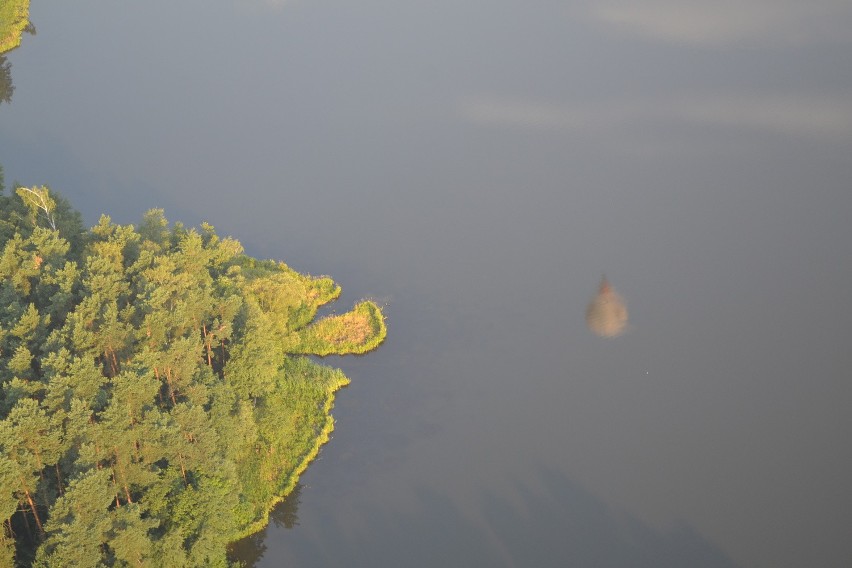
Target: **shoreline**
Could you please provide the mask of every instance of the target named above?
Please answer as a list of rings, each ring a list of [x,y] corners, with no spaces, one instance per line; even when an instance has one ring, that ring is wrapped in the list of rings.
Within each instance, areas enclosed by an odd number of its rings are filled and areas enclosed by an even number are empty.
[[[285,484],[283,492],[275,497],[266,507],[262,518],[248,526],[228,543],[232,545],[264,529],[269,523],[269,516],[273,509],[285,500],[292,492],[297,485],[300,477],[319,454],[320,450],[329,440],[334,428],[334,418],[331,412],[334,405],[335,396],[337,391],[349,385],[350,381],[347,377],[345,382],[329,388],[322,411],[326,418],[325,423],[315,439],[315,443],[296,466],[289,475],[289,479]]]
[[[0,54],[8,52],[14,49],[20,45],[23,33],[29,24],[29,0],[10,0],[7,5],[2,7],[2,12],[0,12],[0,21],[6,21],[5,25],[0,30]]]
[[[335,420],[331,412],[334,406],[335,398],[338,391],[352,383],[338,368],[314,362],[309,363],[319,373],[329,370],[337,380],[325,379],[319,375],[305,378],[309,381],[325,381],[321,406],[317,406],[317,417],[322,416],[322,425],[317,431],[310,446],[285,477],[280,490],[269,500],[260,518],[248,525],[228,542],[230,546],[268,527],[270,512],[290,495],[297,485],[301,476],[317,457],[323,445],[327,444],[335,427]],[[345,342],[336,346],[336,353],[332,346],[326,345],[329,349],[324,353],[318,353],[310,349],[304,352],[319,356],[331,355],[364,354],[374,350],[386,340],[387,329],[381,309],[373,302],[368,300],[357,303],[349,314],[356,313],[364,314],[369,320],[370,332],[368,340],[355,348],[351,343]],[[322,329],[324,322],[333,324],[342,316],[328,316],[303,329],[308,334],[313,335],[313,329]],[[295,348],[292,354],[298,357],[305,356]],[[303,428],[309,428],[311,420],[306,419]]]

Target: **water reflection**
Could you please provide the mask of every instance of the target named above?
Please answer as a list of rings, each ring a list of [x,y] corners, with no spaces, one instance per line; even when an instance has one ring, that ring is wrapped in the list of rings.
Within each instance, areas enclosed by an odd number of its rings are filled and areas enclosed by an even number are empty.
[[[765,46],[799,46],[822,42],[849,42],[847,26],[852,14],[852,8],[848,2],[820,1],[818,9],[812,4],[782,0],[750,0],[746,2],[681,2],[673,0],[645,0],[638,2],[619,0],[603,0],[591,4],[589,11],[590,19],[619,32],[669,43],[702,46],[730,46],[734,45]]]
[[[629,515],[613,511],[601,500],[552,467],[540,467],[532,478],[516,482],[511,490],[506,493],[483,490],[476,499],[477,507],[473,511],[439,491],[422,486],[411,491],[415,506],[390,510],[372,502],[363,503],[358,507],[369,520],[369,534],[362,534],[356,523],[348,526],[322,518],[315,519],[302,534],[277,533],[269,560],[256,566],[291,565],[306,567],[358,565],[363,566],[590,566],[676,568],[687,566],[698,568],[735,568],[735,564],[727,555],[688,525],[680,523],[667,530],[658,530]],[[381,545],[377,546],[376,535],[380,535]]]
[[[852,496],[843,480],[852,476],[849,447],[852,353],[848,348],[852,303],[801,290],[845,289],[850,279],[850,235],[852,110],[848,50],[852,37],[852,2],[755,0],[708,3],[670,0],[498,3],[490,10],[471,2],[285,2],[281,13],[221,1],[201,14],[192,3],[174,3],[166,20],[158,3],[33,3],[41,34],[36,51],[26,44],[14,54],[15,106],[0,106],[0,146],[8,181],[52,184],[72,198],[92,225],[102,211],[127,224],[153,206],[195,225],[204,218],[264,256],[283,259],[299,270],[331,273],[347,293],[394,295],[389,342],[373,356],[351,362],[353,387],[335,403],[339,428],[323,459],[308,468],[316,491],[305,489],[295,529],[270,527],[255,537],[257,566],[345,565],[348,555],[407,566],[387,550],[415,540],[456,543],[458,560],[481,560],[479,531],[512,532],[556,551],[556,535],[592,527],[594,507],[560,517],[534,498],[513,517],[500,518],[500,475],[517,477],[540,457],[613,506],[658,524],[680,517],[748,566],[849,566]],[[618,349],[579,324],[599,279],[602,258],[631,280],[611,283],[631,301],[629,319],[641,322],[642,333],[620,335]],[[492,530],[476,524],[455,498],[473,493],[479,487]],[[425,487],[415,510],[396,514],[410,487]],[[94,22],[117,22],[90,33],[68,33]],[[215,41],[240,29],[252,29],[237,42]]]
[[[239,559],[244,568],[254,568],[263,557],[267,550],[266,540],[268,527],[233,544],[230,548],[230,557]],[[298,525],[298,509],[300,502],[300,497],[303,485],[299,483],[288,496],[270,512],[270,520],[276,529],[291,529]]]
[[[792,136],[835,138],[849,138],[852,133],[852,104],[844,94],[818,94],[787,91],[760,93],[743,93],[718,91],[711,93],[696,93],[648,98],[633,97],[617,100],[587,102],[567,100],[555,103],[533,98],[516,98],[497,92],[462,98],[458,106],[459,117],[471,123],[486,126],[549,132],[570,132],[584,135],[617,132],[623,137],[636,128],[646,128],[650,125],[674,127],[705,126],[731,129],[742,132],[781,134]]]
[[[11,71],[11,62],[9,62],[4,54],[0,53],[0,104],[5,103],[11,103],[12,96],[14,91],[14,86],[12,82]],[[23,30],[23,33],[27,33],[35,36],[37,32],[35,27],[30,21]]]
[[[0,55],[0,103],[10,103],[14,89],[11,74],[11,64],[4,55]]]
[[[586,309],[586,322],[589,329],[597,335],[604,337],[615,337],[622,334],[626,330],[628,318],[628,314],[625,301],[615,290],[604,276],[601,281],[597,295],[592,300]]]
[[[270,515],[270,519],[276,527],[281,528],[291,529],[298,525],[298,509],[300,502],[300,498],[303,485],[298,483],[293,490],[284,501],[274,508]]]

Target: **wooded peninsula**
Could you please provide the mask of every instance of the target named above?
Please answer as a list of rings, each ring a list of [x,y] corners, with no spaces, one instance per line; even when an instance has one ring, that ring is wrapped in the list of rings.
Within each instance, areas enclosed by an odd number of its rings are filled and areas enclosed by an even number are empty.
[[[0,566],[138,566],[165,567],[230,566],[226,545],[264,527],[272,507],[288,494],[333,427],[331,410],[335,391],[349,382],[341,371],[315,362],[308,355],[365,353],[379,345],[387,334],[382,311],[373,301],[359,302],[351,312],[315,319],[319,307],[337,298],[341,290],[330,278],[302,275],[283,263],[248,257],[237,240],[219,237],[209,223],[193,229],[166,220],[162,210],[150,210],[137,225],[120,225],[103,215],[97,225],[86,231],[79,215],[62,196],[46,187],[17,187],[6,195],[0,170],[0,520]]]

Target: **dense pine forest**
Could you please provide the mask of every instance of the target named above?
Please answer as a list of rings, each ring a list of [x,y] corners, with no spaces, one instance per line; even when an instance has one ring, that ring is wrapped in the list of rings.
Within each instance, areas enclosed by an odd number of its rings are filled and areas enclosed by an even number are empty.
[[[62,196],[45,187],[19,187],[4,192],[0,169],[0,520],[0,566],[228,566],[227,544],[265,526],[270,508],[289,492],[332,428],[330,411],[334,391],[349,381],[339,370],[313,362],[307,355],[362,353],[376,347],[387,333],[381,311],[372,301],[361,302],[350,312],[314,320],[319,307],[338,297],[340,289],[330,278],[305,276],[278,262],[257,260],[245,255],[239,241],[219,237],[208,223],[196,229],[169,223],[160,209],[147,212],[138,225],[118,225],[105,215],[92,229],[85,229],[80,216]]]

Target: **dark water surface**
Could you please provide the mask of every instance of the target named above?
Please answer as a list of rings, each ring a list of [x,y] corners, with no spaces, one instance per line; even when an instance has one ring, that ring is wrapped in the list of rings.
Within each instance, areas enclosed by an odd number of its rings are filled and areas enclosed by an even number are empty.
[[[852,564],[852,347],[852,66],[852,4],[836,1],[743,0],[739,2],[433,0],[427,1],[239,0],[128,3],[42,1],[31,5],[37,33],[8,55],[14,87],[11,103],[0,103],[0,159],[8,183],[50,184],[81,209],[89,225],[104,211],[121,223],[136,222],[148,207],[165,207],[168,218],[192,224],[205,220],[240,240],[253,255],[283,259],[299,271],[332,275],[344,288],[341,308],[368,294],[387,304],[389,339],[366,357],[330,359],[354,380],[337,398],[335,436],[303,477],[299,493],[277,511],[267,530],[236,547],[249,566],[405,566],[844,567]],[[596,337],[585,328],[584,312],[604,273],[627,301],[632,329],[614,340]]]

